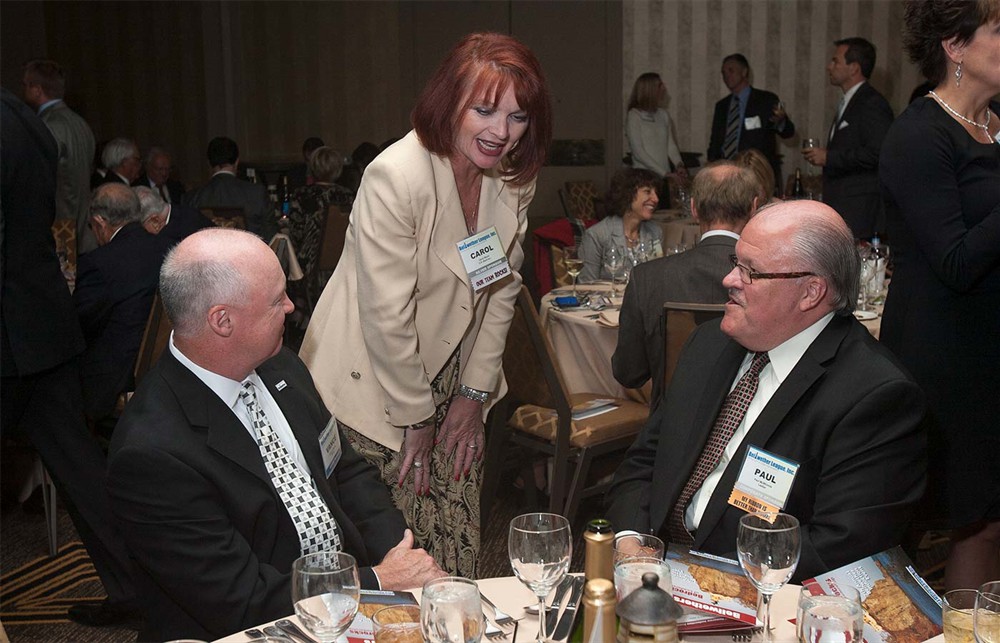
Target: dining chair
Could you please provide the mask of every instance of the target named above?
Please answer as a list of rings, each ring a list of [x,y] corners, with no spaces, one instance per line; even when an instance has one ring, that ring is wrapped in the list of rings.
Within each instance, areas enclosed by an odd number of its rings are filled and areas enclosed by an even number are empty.
[[[159,292],[157,291],[154,296],[149,316],[137,357],[134,369],[134,381],[136,387],[167,347],[172,329],[172,324],[166,314]]]
[[[310,312],[338,264],[342,255],[349,225],[349,216],[343,213],[337,205],[330,205],[322,226],[320,245],[314,267],[311,275],[307,275],[307,298]]]
[[[700,324],[723,315],[725,310],[725,304],[684,303],[667,301],[663,305],[663,310],[661,321],[664,340],[664,367],[663,390],[653,392],[653,399],[659,399],[669,385],[675,370],[682,349],[692,332]]]
[[[55,242],[57,254],[62,254],[65,258],[67,270],[74,275],[76,274],[77,251],[76,228],[77,222],[75,219],[63,218],[56,218],[52,225],[52,231]]]
[[[590,393],[571,394],[567,392],[555,360],[553,349],[545,336],[527,288],[523,285],[516,301],[513,319],[506,342],[502,364],[509,391],[491,412],[484,465],[481,499],[481,521],[485,526],[510,444],[514,444],[538,455],[553,458],[548,511],[562,514],[571,521],[582,498],[603,493],[611,482],[604,479],[587,486],[588,474],[595,458],[618,451],[622,452],[631,445],[648,416],[649,410],[646,405],[628,400]],[[583,419],[573,420],[572,412],[597,399],[607,399],[616,406],[611,411]],[[534,478],[529,475],[525,483],[531,485]]]
[[[580,181],[566,181],[563,188],[559,190],[561,202],[568,218],[573,219],[578,219],[584,222],[599,219],[598,205],[603,205],[603,201],[599,196],[596,184],[593,180],[582,180]]]
[[[216,226],[224,228],[234,228],[243,230],[247,229],[243,207],[212,207],[210,208],[200,208],[201,213],[214,222]]]

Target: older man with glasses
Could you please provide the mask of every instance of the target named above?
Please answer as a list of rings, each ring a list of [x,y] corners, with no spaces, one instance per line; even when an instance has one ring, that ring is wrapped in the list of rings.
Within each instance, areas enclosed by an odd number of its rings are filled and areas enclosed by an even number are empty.
[[[655,533],[685,547],[734,558],[739,518],[749,510],[780,510],[798,517],[802,528],[802,554],[794,579],[808,578],[900,543],[924,488],[926,473],[925,405],[920,390],[896,362],[851,315],[858,288],[859,262],[851,232],[837,212],[817,201],[783,202],[763,209],[745,226],[732,259],[733,268],[722,280],[730,296],[723,319],[701,325],[690,338],[663,399],[618,470],[609,494],[611,519],[616,528]]]

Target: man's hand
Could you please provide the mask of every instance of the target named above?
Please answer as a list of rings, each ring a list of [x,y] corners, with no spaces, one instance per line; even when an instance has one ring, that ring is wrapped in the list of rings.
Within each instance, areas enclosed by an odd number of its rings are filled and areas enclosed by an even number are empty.
[[[427,581],[447,575],[424,549],[413,549],[414,539],[411,529],[406,529],[402,540],[397,545],[387,552],[381,563],[373,568],[378,577],[382,590],[405,590],[422,587]]]
[[[825,166],[827,158],[827,152],[826,148],[814,147],[816,148],[808,148],[803,150],[802,153],[806,160],[806,161],[815,166]]]

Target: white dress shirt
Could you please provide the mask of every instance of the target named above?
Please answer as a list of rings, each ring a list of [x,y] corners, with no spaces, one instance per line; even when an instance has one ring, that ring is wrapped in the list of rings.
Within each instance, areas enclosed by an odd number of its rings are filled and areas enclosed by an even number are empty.
[[[220,398],[233,412],[246,429],[254,441],[259,445],[259,441],[246,406],[240,396],[243,382],[230,379],[208,370],[194,363],[177,348],[174,343],[173,333],[170,334],[169,349],[172,355]],[[285,447],[291,459],[311,481],[312,476],[301,450],[288,422],[266,386],[254,371],[246,378],[254,384],[259,404],[279,439]]]
[[[811,344],[825,328],[834,316],[832,311],[813,324],[768,352],[770,361],[761,371],[757,390],[747,409],[745,416],[726,447],[716,468],[708,475],[700,489],[695,492],[685,512],[685,525],[692,533],[696,530],[714,492],[729,463],[740,447],[745,437],[771,398]],[[730,393],[739,380],[750,367],[753,356],[753,352],[748,352],[730,387]]]

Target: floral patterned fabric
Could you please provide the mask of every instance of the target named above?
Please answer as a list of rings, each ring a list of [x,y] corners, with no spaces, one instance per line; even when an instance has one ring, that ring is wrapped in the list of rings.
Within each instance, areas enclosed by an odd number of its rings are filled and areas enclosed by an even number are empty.
[[[336,184],[330,185],[314,183],[297,189],[293,194],[288,215],[289,234],[296,252],[298,260],[307,279],[313,275],[320,246],[324,219],[330,205],[337,205],[345,216],[349,216],[354,197],[350,191]]]

